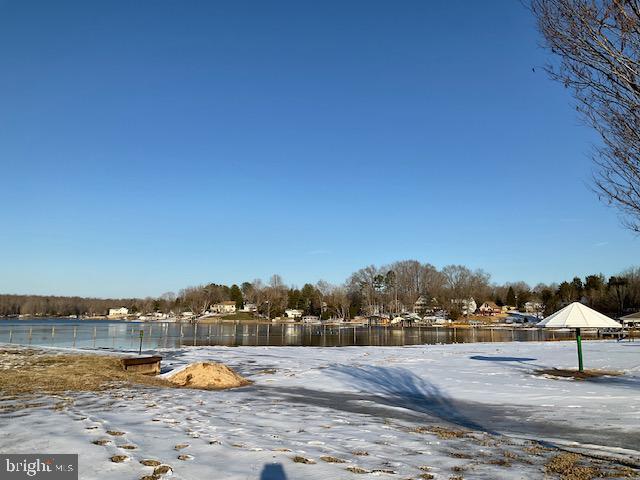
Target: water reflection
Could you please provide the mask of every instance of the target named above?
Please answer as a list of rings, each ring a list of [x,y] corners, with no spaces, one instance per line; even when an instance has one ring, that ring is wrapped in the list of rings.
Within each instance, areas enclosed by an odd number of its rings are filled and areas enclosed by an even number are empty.
[[[204,324],[176,323],[145,323],[45,319],[39,320],[0,320],[0,342],[18,344],[86,348],[108,348],[130,350],[138,350],[141,329],[143,333],[142,344],[143,350],[213,345],[236,346],[394,346],[426,344],[484,342],[563,340],[573,338],[573,332],[528,328],[457,328],[435,327],[335,326],[292,324],[276,324],[241,322],[222,322]]]

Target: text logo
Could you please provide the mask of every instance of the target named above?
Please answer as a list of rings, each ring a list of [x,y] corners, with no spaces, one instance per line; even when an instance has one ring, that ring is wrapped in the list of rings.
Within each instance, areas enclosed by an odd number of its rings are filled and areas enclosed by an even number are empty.
[[[6,480],[78,480],[78,454],[0,454],[0,479]]]

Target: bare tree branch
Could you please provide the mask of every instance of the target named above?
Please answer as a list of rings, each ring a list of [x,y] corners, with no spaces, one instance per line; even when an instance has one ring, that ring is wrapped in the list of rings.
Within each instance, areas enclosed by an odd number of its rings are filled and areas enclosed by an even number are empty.
[[[594,188],[598,195],[620,211],[625,226],[640,234],[640,3],[636,0],[531,0],[531,10],[537,18],[538,27],[544,38],[548,48],[559,57],[560,63],[558,67],[548,66],[547,71],[553,79],[561,82],[572,91],[578,102],[578,109],[591,126],[600,134],[603,144],[594,150],[593,160],[598,169],[594,175]]]

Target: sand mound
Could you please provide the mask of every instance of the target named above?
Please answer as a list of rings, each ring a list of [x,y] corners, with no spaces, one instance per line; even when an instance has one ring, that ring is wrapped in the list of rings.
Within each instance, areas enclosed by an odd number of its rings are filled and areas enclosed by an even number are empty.
[[[252,383],[238,374],[224,364],[214,363],[205,363],[201,362],[188,365],[183,369],[167,377],[167,380],[177,385],[185,387],[208,389],[225,389],[239,387]]]

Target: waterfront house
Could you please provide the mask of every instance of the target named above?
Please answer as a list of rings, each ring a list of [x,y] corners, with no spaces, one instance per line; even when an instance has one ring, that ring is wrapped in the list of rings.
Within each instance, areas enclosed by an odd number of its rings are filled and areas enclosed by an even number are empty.
[[[419,296],[419,297],[414,304],[413,308],[413,312],[421,316],[427,313],[432,311],[432,306],[433,302],[428,299],[427,297],[423,296]]]
[[[245,303],[241,309],[238,311],[245,312],[257,312],[258,309],[256,304],[252,303]]]
[[[544,306],[539,302],[533,301],[529,301],[524,304],[524,309],[526,313],[536,313],[541,312],[544,310]]]
[[[302,318],[304,311],[300,309],[286,309],[285,312],[285,316],[289,318],[298,319]]]
[[[469,297],[468,299],[451,299],[451,303],[458,306],[465,317],[469,315],[474,314],[477,308],[477,305],[473,297]]]
[[[478,308],[480,314],[482,315],[486,315],[491,316],[499,314],[503,311],[502,310],[498,305],[493,302],[483,302]]]
[[[128,308],[122,307],[118,308],[110,308],[108,313],[108,317],[114,318],[118,318],[128,316],[129,312]]]
[[[211,311],[212,313],[223,314],[231,314],[236,313],[236,301],[223,301],[212,306]]]
[[[319,316],[311,315],[305,315],[301,317],[302,323],[311,324],[316,324],[320,323],[320,318]]]

